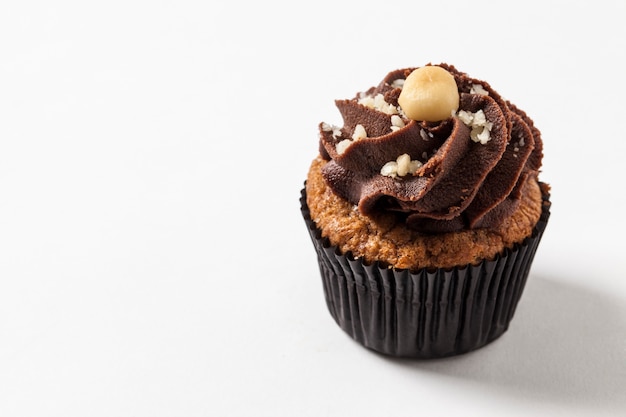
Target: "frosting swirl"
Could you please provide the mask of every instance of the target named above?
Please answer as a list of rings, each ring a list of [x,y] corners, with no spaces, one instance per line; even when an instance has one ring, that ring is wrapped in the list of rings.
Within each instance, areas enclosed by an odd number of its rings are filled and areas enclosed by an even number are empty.
[[[442,122],[415,121],[407,118],[398,104],[403,82],[415,68],[402,69],[390,72],[379,84],[351,99],[336,100],[336,105],[343,118],[343,128],[320,123],[320,155],[327,161],[322,170],[323,177],[334,192],[357,206],[361,213],[369,215],[382,211],[392,211],[412,229],[427,233],[440,233],[467,229],[496,227],[516,209],[525,180],[537,177],[542,158],[542,143],[540,133],[526,113],[502,98],[487,82],[475,79],[447,64],[438,64],[454,76],[460,97],[458,111]],[[389,169],[402,155],[405,160],[403,170]]]

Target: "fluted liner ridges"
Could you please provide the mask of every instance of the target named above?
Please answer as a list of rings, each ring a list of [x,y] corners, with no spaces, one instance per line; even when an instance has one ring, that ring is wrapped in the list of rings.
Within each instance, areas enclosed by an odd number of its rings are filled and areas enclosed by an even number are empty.
[[[493,259],[479,264],[445,269],[411,271],[384,267],[377,263],[367,264],[348,253],[344,255],[325,238],[312,220],[306,202],[306,190],[301,191],[301,210],[316,251],[328,310],[339,326],[354,339],[366,347],[388,355],[403,357],[428,358],[444,357],[469,352],[485,345],[502,335],[508,328],[524,289],[530,267],[549,217],[549,205],[545,203],[543,213],[532,235],[524,241]]]

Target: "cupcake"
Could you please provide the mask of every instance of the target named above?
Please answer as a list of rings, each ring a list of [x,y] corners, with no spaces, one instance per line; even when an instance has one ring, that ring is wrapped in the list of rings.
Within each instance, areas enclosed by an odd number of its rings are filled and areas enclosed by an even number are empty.
[[[387,355],[425,359],[455,355],[480,348],[506,332],[523,291],[531,264],[549,217],[549,186],[538,179],[543,156],[541,134],[527,114],[499,95],[487,82],[475,79],[447,64],[429,65],[392,71],[377,85],[357,94],[354,98],[334,101],[343,119],[343,127],[322,122],[319,126],[319,153],[311,163],[301,198],[301,209],[317,255],[328,310],[339,326],[361,345]]]

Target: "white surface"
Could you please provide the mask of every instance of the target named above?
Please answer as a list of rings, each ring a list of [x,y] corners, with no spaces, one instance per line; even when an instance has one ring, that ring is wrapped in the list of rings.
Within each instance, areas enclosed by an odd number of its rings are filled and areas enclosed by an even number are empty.
[[[548,416],[626,415],[626,279],[623,171],[626,142],[623,126],[625,108],[626,6],[624,2],[472,2],[360,2],[349,9],[338,2],[113,2],[3,2],[0,6],[0,416],[372,416],[379,415]],[[444,61],[486,81],[533,117],[546,142],[543,179],[553,185],[553,214],[510,331],[493,344],[469,355],[438,361],[401,361],[378,356],[356,345],[335,325],[325,307],[313,249],[299,213],[298,197],[309,163],[317,151],[317,123],[340,121],[332,100],[350,97],[376,83],[391,69]]]

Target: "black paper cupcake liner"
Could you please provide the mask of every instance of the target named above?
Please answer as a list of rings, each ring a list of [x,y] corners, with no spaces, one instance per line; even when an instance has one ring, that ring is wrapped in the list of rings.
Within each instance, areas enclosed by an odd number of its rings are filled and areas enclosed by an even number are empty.
[[[549,204],[546,197],[542,215],[531,236],[491,260],[486,260],[476,265],[467,265],[450,269],[423,269],[416,271],[383,267],[377,263],[367,264],[348,253],[343,254],[325,238],[312,220],[306,202],[306,189],[301,192],[301,210],[316,251],[328,310],[339,326],[355,340],[366,347],[387,355],[425,359],[457,355],[480,348],[501,336],[508,328],[522,294],[533,259],[549,218]]]

